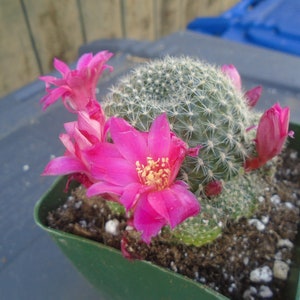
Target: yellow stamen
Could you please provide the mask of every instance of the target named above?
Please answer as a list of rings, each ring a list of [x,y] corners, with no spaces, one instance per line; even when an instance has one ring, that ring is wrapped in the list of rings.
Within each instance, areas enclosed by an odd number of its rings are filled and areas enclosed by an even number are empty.
[[[169,158],[164,157],[162,158],[158,158],[155,162],[152,157],[147,157],[147,164],[145,165],[142,164],[138,161],[136,161],[136,169],[139,177],[142,184],[152,186],[156,187],[155,188],[155,189],[160,190],[165,189],[169,184],[169,179],[171,172],[169,164]]]

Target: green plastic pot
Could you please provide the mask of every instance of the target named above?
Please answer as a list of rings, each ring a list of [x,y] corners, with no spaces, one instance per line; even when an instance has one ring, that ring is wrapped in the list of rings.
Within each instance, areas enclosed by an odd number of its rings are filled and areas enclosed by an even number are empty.
[[[203,285],[200,284],[188,278],[162,268],[146,261],[130,261],[122,257],[121,252],[101,244],[82,237],[49,228],[46,223],[46,219],[48,212],[55,209],[59,206],[64,203],[69,194],[63,192],[66,182],[66,178],[62,177],[57,180],[51,188],[38,202],[35,207],[34,215],[35,221],[40,227],[49,233],[63,252],[90,283],[98,289],[110,299],[168,299],[177,300],[188,299],[215,300],[217,299],[224,300],[228,298]],[[287,287],[284,292],[284,299],[300,299],[300,235],[298,232],[295,248],[296,255],[292,264],[288,280]],[[293,140],[290,144],[291,147],[300,150],[300,126],[290,125],[298,138]]]

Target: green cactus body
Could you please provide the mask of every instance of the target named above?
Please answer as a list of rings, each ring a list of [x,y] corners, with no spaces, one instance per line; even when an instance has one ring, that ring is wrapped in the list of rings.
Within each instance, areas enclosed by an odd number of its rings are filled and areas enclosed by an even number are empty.
[[[242,94],[234,88],[231,82],[219,69],[199,61],[188,58],[169,58],[152,62],[136,69],[128,76],[123,78],[107,97],[103,105],[106,113],[110,116],[114,115],[122,117],[129,121],[132,125],[141,130],[147,131],[154,118],[163,112],[167,113],[172,130],[191,147],[198,145],[202,146],[199,156],[195,158],[188,158],[183,165],[183,175],[190,185],[193,192],[198,192],[202,185],[214,179],[221,180],[228,180],[237,175],[247,154],[247,149],[250,145],[246,129],[253,124],[253,118]]]
[[[171,128],[175,133],[191,147],[202,145],[198,157],[188,157],[183,164],[180,176],[188,183],[192,191],[198,196],[203,196],[203,187],[212,180],[220,180],[226,184],[224,193],[220,195],[211,209],[201,200],[203,210],[198,219],[194,218],[181,225],[173,233],[185,242],[199,245],[214,239],[220,231],[220,224],[225,222],[224,215],[228,215],[230,207],[235,210],[237,217],[248,214],[254,205],[247,205],[246,211],[243,202],[248,202],[249,195],[253,196],[253,191],[248,190],[249,180],[236,179],[241,172],[246,157],[251,149],[253,137],[251,131],[247,133],[247,128],[257,123],[258,115],[249,109],[242,93],[235,88],[229,78],[222,73],[220,69],[192,58],[174,58],[168,57],[162,60],[153,61],[138,67],[128,75],[121,79],[119,83],[111,89],[103,104],[103,108],[108,116],[117,116],[125,118],[131,124],[140,130],[147,131],[155,117],[163,112],[167,113]],[[240,180],[238,189],[241,190],[241,185],[245,187],[243,192],[235,201],[230,195],[231,191],[226,197],[226,190],[230,187],[227,182]],[[209,225],[203,226],[203,212],[211,215]],[[225,197],[232,199],[226,201]],[[197,232],[196,237],[193,232]]]
[[[222,230],[229,220],[234,221],[242,217],[250,217],[258,206],[259,202],[258,200],[263,191],[266,186],[265,182],[260,177],[257,173],[253,173],[246,176],[238,176],[227,183],[222,193],[217,197],[212,198],[202,197],[200,200],[202,208],[201,213],[195,217],[190,218],[181,224],[172,231],[166,230],[171,237],[175,242],[178,241],[190,245],[200,246],[207,243],[211,242],[221,234]]]

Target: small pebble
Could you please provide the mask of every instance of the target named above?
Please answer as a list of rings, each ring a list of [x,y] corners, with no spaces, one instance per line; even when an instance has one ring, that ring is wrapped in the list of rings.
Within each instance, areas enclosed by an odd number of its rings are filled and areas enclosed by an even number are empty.
[[[272,279],[273,274],[272,271],[269,266],[266,266],[252,270],[250,274],[250,280],[253,282],[270,282]]]
[[[69,198],[66,200],[70,202],[74,200],[75,198],[75,197],[71,195],[67,197]]]
[[[243,262],[245,266],[247,266],[249,262],[249,258],[248,257],[244,257]]]
[[[295,246],[294,245],[289,239],[280,239],[277,243],[277,247],[279,248],[283,248],[285,247],[291,249]]]
[[[116,219],[112,219],[114,220],[110,220],[105,223],[105,230],[106,232],[111,234],[114,235],[118,235],[119,231],[118,227],[119,225],[119,221]]]
[[[290,158],[294,160],[298,159],[297,158],[297,152],[291,152],[290,154]]]
[[[263,231],[265,228],[265,226],[260,220],[256,219],[251,219],[248,221],[249,225],[253,225],[258,229],[256,230]]]
[[[283,252],[279,251],[274,255],[275,260],[282,260],[282,253]]]
[[[270,200],[272,203],[278,205],[276,204],[280,204],[281,200],[280,196],[276,194],[275,194],[271,196]]]
[[[173,271],[176,272],[178,271],[176,264],[175,265],[174,261],[171,261],[170,266]]]
[[[125,229],[126,231],[130,231],[134,230],[134,227],[130,225],[127,225]]]
[[[200,277],[199,280],[199,282],[204,284],[205,282],[206,284],[206,280],[205,277]]]
[[[280,260],[275,260],[273,268],[274,277],[282,280],[286,280],[288,276],[289,268],[288,264]]]
[[[258,296],[264,299],[271,298],[273,296],[273,292],[272,291],[268,286],[263,285],[261,286],[260,287],[258,292]]]
[[[233,283],[229,286],[228,291],[230,293],[231,293],[236,289],[236,285],[237,284]]]
[[[86,228],[87,227],[87,223],[86,220],[80,220],[79,223],[82,228]]]
[[[263,216],[262,215],[261,220],[265,225],[268,224],[269,220],[269,216]]]
[[[249,300],[256,299],[252,296],[255,296],[257,293],[257,289],[255,287],[251,286],[250,287],[250,288],[246,290],[243,294],[243,299],[245,300]]]
[[[290,202],[286,202],[284,203],[286,207],[290,209],[294,209],[296,207]]]
[[[23,171],[26,172],[30,169],[29,165],[27,164],[25,165],[23,165]]]
[[[79,201],[74,204],[75,209],[80,209],[81,205],[82,205],[82,201]]]

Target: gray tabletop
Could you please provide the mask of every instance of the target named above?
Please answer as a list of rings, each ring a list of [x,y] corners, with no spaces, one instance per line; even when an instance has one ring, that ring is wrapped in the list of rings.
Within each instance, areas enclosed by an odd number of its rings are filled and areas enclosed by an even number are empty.
[[[41,177],[40,174],[52,155],[59,155],[63,153],[63,148],[57,137],[63,130],[62,124],[68,120],[72,120],[72,116],[58,103],[43,112],[38,100],[44,95],[44,84],[38,80],[0,100],[0,206],[0,299],[58,299],[104,299],[100,292],[94,289],[73,267],[48,236],[35,225],[33,219],[33,208],[35,203],[54,181],[53,177]],[[123,40],[100,40],[81,47],[78,52],[95,52],[106,49],[116,53],[109,63],[115,67],[115,72],[105,76],[99,85],[99,100],[106,93],[108,89],[118,78],[145,58],[155,58],[167,55],[181,56],[188,55],[202,59],[215,64],[234,64],[241,73],[245,89],[261,83],[264,87],[263,95],[257,109],[265,109],[279,100],[282,106],[289,105],[291,109],[291,120],[300,124],[300,58],[274,51],[267,50],[190,32],[179,32],[154,42]]]

